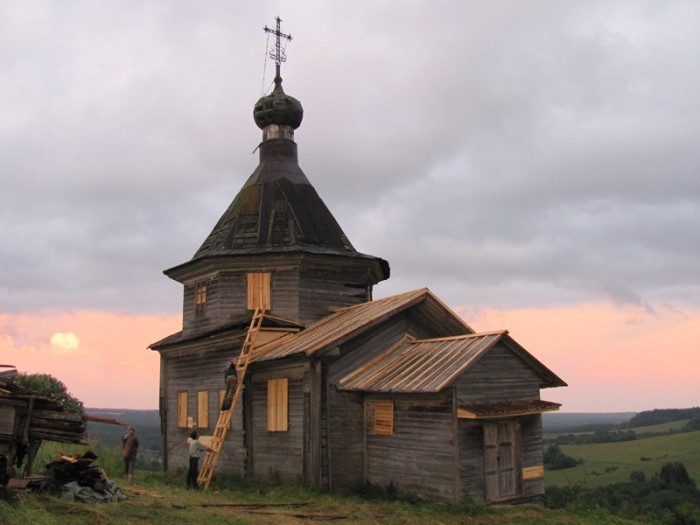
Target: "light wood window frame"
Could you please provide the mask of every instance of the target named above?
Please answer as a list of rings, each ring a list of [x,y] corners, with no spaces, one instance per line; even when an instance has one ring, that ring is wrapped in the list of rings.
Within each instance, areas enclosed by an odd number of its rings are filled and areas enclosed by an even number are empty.
[[[373,429],[375,435],[393,435],[394,429],[394,404],[393,399],[376,399],[374,409],[374,422]]]
[[[247,310],[255,310],[260,307],[266,310],[271,310],[271,273],[247,273]]]
[[[208,283],[205,281],[201,281],[196,283],[195,288],[195,314],[199,315],[203,315],[206,310],[207,297],[208,289]]]
[[[271,379],[267,381],[267,430],[270,432],[288,432],[288,378],[279,378],[277,379]]]
[[[197,428],[209,428],[209,391],[199,391],[197,394]]]
[[[188,428],[188,391],[179,391],[177,395],[177,424],[178,428]]]

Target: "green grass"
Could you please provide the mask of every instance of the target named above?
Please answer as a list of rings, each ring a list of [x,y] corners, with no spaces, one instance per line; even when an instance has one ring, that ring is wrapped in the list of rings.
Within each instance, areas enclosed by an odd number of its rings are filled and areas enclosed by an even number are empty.
[[[561,450],[566,454],[578,459],[583,459],[583,463],[573,468],[545,472],[545,482],[547,486],[563,486],[581,484],[592,487],[596,487],[629,480],[630,473],[636,470],[643,471],[648,478],[660,470],[663,465],[669,462],[678,461],[684,464],[691,478],[700,484],[700,431],[695,431],[616,443],[611,443],[576,445],[561,445]]]
[[[178,523],[216,525],[222,524],[271,525],[318,523],[413,525],[437,523],[448,525],[466,524],[507,525],[630,525],[634,522],[615,517],[597,509],[572,512],[548,509],[540,505],[492,508],[468,503],[417,502],[413,500],[389,500],[349,494],[331,494],[292,484],[253,483],[229,478],[217,480],[208,491],[190,491],[185,488],[184,473],[174,476],[160,472],[137,470],[133,487],[121,483],[121,458],[113,451],[96,451],[100,457],[99,464],[130,498],[120,503],[90,504],[63,501],[52,495],[18,491],[19,502],[13,506],[0,500],[0,524],[5,525],[173,525]],[[285,507],[271,506],[258,509],[229,507],[206,507],[202,505],[228,503],[302,503],[306,505]],[[84,447],[59,447],[52,445],[42,450],[36,471],[40,470],[46,460],[55,457],[59,449],[65,453],[84,452]],[[296,518],[294,513],[334,516],[344,516],[343,520]],[[147,495],[130,492],[131,488],[147,490]]]
[[[635,522],[614,517],[600,511],[574,513],[535,506],[493,509],[471,505],[372,500],[351,496],[325,494],[290,485],[268,487],[258,484],[229,485],[224,489],[207,493],[188,491],[179,486],[183,482],[159,479],[150,474],[137,485],[164,496],[160,498],[147,495],[133,495],[125,502],[94,505],[62,501],[54,496],[22,494],[18,505],[14,508],[0,501],[0,522],[4,525],[115,525],[119,524],[172,525],[176,523],[217,525],[230,524],[273,525],[303,523],[383,524],[410,525],[437,523],[448,525],[467,524],[500,525],[512,524],[531,525],[629,525]],[[271,507],[256,509],[221,507],[203,507],[202,504],[254,502],[258,503],[303,502],[309,504],[301,507]],[[325,519],[306,520],[293,517],[292,513],[301,513],[332,516],[344,516],[343,520]],[[184,506],[176,509],[173,504]]]
[[[687,420],[680,420],[652,425],[629,428],[637,434],[657,434],[682,431],[683,429],[690,420],[686,419]]]

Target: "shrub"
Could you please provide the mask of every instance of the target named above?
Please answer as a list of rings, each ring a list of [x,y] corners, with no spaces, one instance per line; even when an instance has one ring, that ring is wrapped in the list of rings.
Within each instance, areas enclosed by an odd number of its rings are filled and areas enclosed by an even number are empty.
[[[695,487],[695,482],[690,478],[684,465],[680,462],[671,462],[673,463],[668,463],[663,466],[659,474],[659,478],[665,487],[670,487],[675,485],[680,486],[686,486]]]
[[[555,445],[549,445],[544,454],[544,466],[550,470],[556,470],[574,467],[580,463],[581,461],[574,458],[563,453],[558,445],[554,444]]]
[[[644,472],[643,471],[635,470],[630,473],[630,482],[635,483],[644,483],[646,480],[646,476]]]

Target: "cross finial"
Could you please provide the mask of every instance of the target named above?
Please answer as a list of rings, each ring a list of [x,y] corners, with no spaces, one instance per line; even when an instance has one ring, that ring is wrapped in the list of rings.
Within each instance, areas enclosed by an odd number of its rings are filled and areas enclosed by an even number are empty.
[[[286,61],[286,54],[284,49],[281,44],[281,40],[291,41],[292,37],[291,34],[285,34],[281,32],[281,19],[278,15],[276,18],[276,29],[271,29],[266,26],[264,28],[265,32],[275,35],[276,39],[276,43],[274,48],[269,55],[275,62],[276,66],[276,77],[275,82],[281,81],[280,74],[280,67],[281,63]]]

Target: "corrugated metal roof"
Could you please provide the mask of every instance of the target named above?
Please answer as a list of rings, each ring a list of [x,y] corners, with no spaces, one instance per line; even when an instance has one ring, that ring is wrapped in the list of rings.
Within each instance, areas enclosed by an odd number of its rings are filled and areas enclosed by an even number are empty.
[[[380,392],[415,393],[420,392],[438,392],[448,384],[468,367],[481,355],[508,333],[505,331],[426,340],[404,339],[386,352],[340,380],[339,388],[343,390],[354,390]]]
[[[303,353],[310,355],[332,344],[340,344],[349,338],[406,309],[422,301],[429,300],[441,309],[442,314],[448,313],[466,332],[472,332],[471,328],[432,294],[427,288],[424,288],[346,308],[316,322],[297,334],[281,338],[255,350],[254,361],[266,361]]]
[[[460,405],[458,408],[458,417],[464,419],[480,419],[497,418],[509,416],[518,416],[558,410],[562,404],[541,400],[526,400],[524,401],[517,401],[497,402],[481,404]]]

